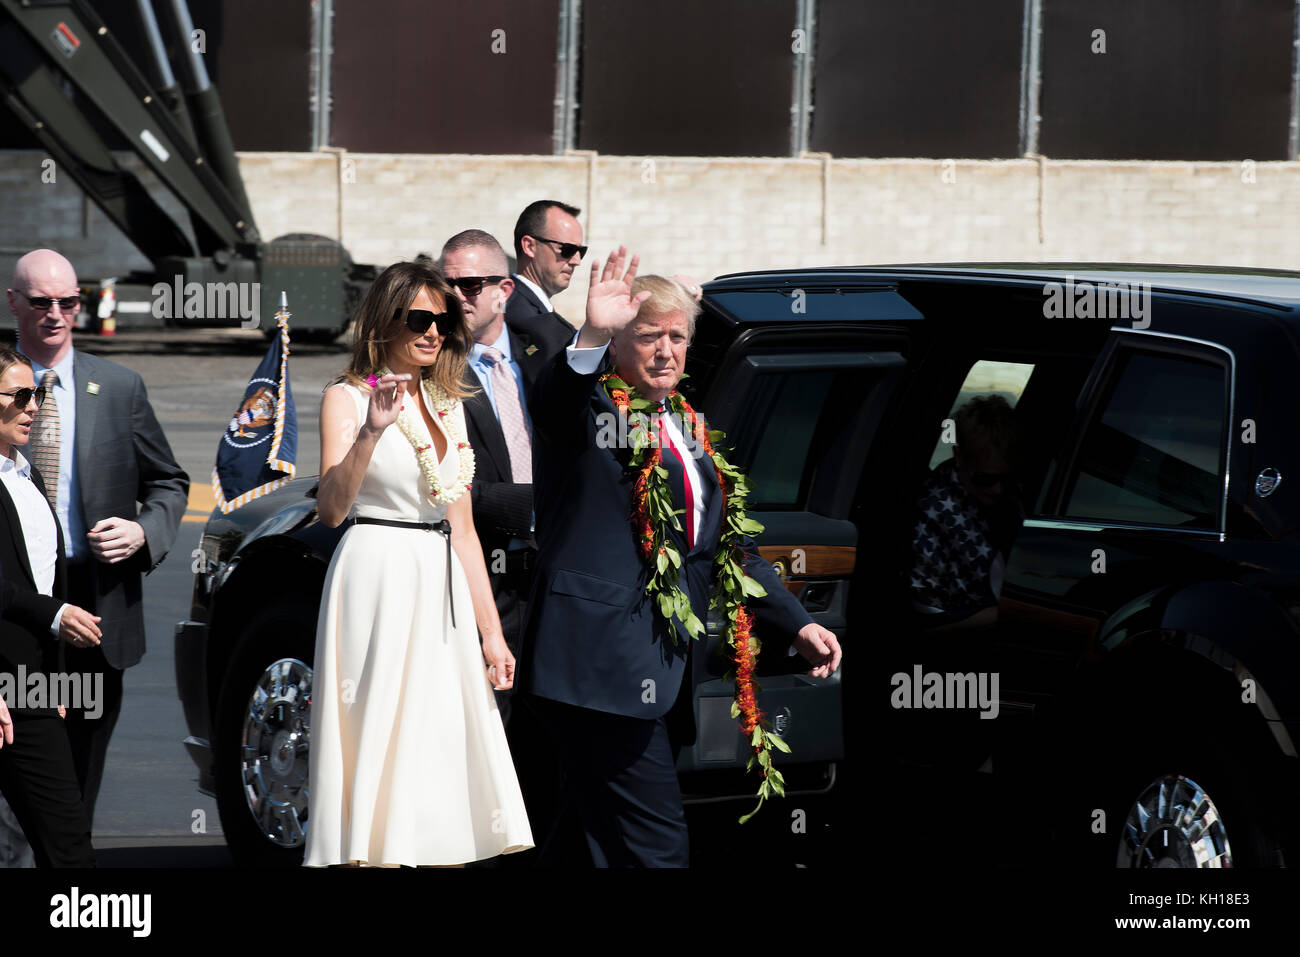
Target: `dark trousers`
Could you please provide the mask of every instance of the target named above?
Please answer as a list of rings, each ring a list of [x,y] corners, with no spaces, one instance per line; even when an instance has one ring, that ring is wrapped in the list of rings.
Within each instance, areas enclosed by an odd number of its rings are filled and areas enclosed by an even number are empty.
[[[99,704],[101,712],[98,718],[88,718],[84,709],[67,709],[66,724],[76,776],[80,786],[88,820],[93,825],[94,811],[102,780],[110,739],[120,714],[123,692],[123,671],[113,667],[107,662],[100,647],[78,649],[69,647],[66,652],[66,665],[70,674],[79,672],[103,675],[102,684],[103,693]]]
[[[512,689],[494,692],[502,718],[512,759],[535,842],[538,846],[554,824],[560,799],[562,780],[559,763],[541,718],[527,700]],[[497,608],[506,641],[518,664],[526,615],[526,605],[532,580],[531,561],[536,552],[529,549],[509,553],[506,572],[490,576]],[[499,865],[509,868],[529,868],[537,865],[538,850],[503,856]]]
[[[68,709],[66,724],[77,779],[80,785],[88,821],[93,825],[94,812],[102,780],[110,739],[120,714],[123,692],[123,672],[108,663],[100,646],[89,648],[66,648],[66,668],[69,673],[85,673],[102,675],[102,693],[98,718],[87,718],[83,710]],[[68,562],[69,602],[94,612],[95,594],[93,570],[90,562]]]
[[[0,788],[19,822],[32,849],[37,866],[45,868],[95,867],[89,819],[82,801],[64,721],[55,714],[29,714],[14,712],[14,741],[0,748]]]
[[[666,720],[635,718],[590,710],[529,695],[525,700],[543,717],[558,752],[565,779],[563,803],[556,822],[542,847],[539,866],[652,867],[686,867],[689,863],[689,836]]]

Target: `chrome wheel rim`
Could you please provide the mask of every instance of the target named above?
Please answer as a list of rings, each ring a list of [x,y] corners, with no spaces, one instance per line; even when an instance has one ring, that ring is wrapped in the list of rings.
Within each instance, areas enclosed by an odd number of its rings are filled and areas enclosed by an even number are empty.
[[[241,778],[246,801],[257,827],[268,840],[281,847],[296,847],[304,845],[308,814],[310,719],[312,669],[303,662],[293,658],[283,658],[273,663],[264,671],[250,695],[241,738]]]
[[[1229,841],[1218,809],[1207,793],[1193,781],[1183,776],[1167,775],[1156,780],[1146,787],[1130,809],[1125,821],[1117,857],[1117,866],[1124,868],[1228,868],[1233,866]]]

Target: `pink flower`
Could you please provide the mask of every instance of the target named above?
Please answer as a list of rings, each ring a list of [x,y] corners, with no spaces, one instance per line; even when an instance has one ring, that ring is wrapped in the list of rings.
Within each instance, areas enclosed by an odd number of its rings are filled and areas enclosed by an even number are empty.
[[[367,385],[372,389],[376,388],[379,381],[379,377],[376,374],[372,373],[365,380]]]

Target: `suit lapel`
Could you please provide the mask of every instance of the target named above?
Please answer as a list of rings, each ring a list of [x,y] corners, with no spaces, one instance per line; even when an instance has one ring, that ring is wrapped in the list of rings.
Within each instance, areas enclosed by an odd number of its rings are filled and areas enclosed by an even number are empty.
[[[83,491],[87,486],[84,478],[90,474],[90,448],[94,434],[99,403],[99,392],[92,393],[89,389],[94,371],[94,362],[86,358],[79,352],[74,352],[75,421],[74,450],[77,472],[83,478],[81,485]]]
[[[20,519],[12,499],[6,487],[0,482],[0,510],[3,514],[9,531],[12,547],[17,557],[18,562],[26,577],[29,587],[35,591],[36,583],[33,571],[30,564]]]
[[[695,552],[707,545],[711,548],[715,548],[721,533],[722,506],[724,497],[717,481],[716,471],[709,464],[702,469],[706,486],[708,501],[700,533],[696,537]]]
[[[507,325],[507,333],[510,338],[512,356],[520,368],[524,382],[525,392],[530,391],[541,369],[548,360],[547,350],[540,345],[532,342],[530,337],[524,335]]]
[[[475,450],[476,454],[483,451],[496,469],[496,474],[503,476],[508,480],[512,476],[508,451],[502,430],[480,381],[472,369],[466,368],[466,382],[476,390],[475,394],[464,402],[465,412],[481,439],[480,445]]]
[[[543,314],[547,311],[530,287],[525,283],[519,280],[518,274],[515,274],[515,291],[525,299],[534,313]]]
[[[699,471],[704,483],[704,493],[708,499],[703,518],[701,528],[697,531],[695,548],[691,552],[697,552],[707,544],[710,550],[715,549],[721,533],[721,523],[725,496],[718,482],[716,469],[702,447],[697,449],[699,456],[695,461],[700,466]],[[704,427],[708,428],[706,421]]]

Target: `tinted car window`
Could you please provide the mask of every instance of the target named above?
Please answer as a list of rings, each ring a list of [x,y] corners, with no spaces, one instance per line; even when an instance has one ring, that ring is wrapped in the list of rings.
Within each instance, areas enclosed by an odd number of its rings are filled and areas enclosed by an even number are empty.
[[[775,399],[757,442],[749,472],[752,483],[751,504],[757,508],[790,507],[800,503],[806,467],[813,458],[810,453],[815,431],[835,379],[844,375],[830,371],[799,372],[768,376],[764,386],[775,391]]]
[[[1067,489],[1065,515],[1073,518],[1181,527],[1217,528],[1222,493],[1223,443],[1226,405],[1225,371],[1220,365],[1175,356],[1133,352],[1119,360],[1098,417],[1089,424]]]

